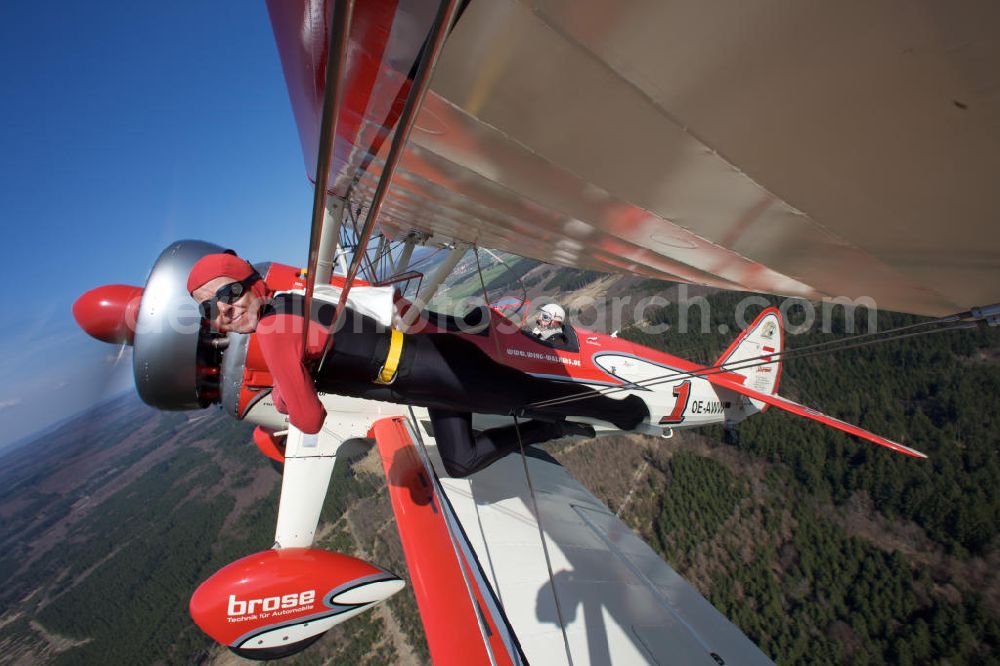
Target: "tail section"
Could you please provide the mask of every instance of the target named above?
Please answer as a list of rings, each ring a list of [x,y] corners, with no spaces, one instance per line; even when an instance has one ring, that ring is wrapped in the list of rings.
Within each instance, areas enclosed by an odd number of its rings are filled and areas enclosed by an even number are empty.
[[[781,371],[780,356],[772,361],[771,356],[783,353],[784,334],[780,312],[775,308],[768,308],[748,327],[716,361],[715,366],[727,371],[723,373],[709,372],[703,377],[718,389],[740,395],[756,409],[762,411],[771,406],[796,414],[890,449],[913,457],[926,458],[926,454],[777,395]]]
[[[769,308],[760,313],[751,325],[742,332],[716,361],[714,365],[734,374],[744,377],[743,385],[765,395],[773,395],[777,393],[781,374],[781,363],[778,357],[769,362],[773,355],[781,355],[784,347],[784,333],[781,315],[777,308]],[[761,412],[767,408],[767,403],[751,399],[752,404]]]

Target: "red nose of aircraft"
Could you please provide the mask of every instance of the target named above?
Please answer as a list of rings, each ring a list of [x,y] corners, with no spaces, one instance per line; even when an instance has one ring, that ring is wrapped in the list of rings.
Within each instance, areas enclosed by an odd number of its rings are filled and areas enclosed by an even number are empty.
[[[126,285],[106,285],[91,290],[80,296],[73,305],[73,314],[78,324],[86,333],[99,340],[115,344],[133,344],[137,315],[143,288]]]

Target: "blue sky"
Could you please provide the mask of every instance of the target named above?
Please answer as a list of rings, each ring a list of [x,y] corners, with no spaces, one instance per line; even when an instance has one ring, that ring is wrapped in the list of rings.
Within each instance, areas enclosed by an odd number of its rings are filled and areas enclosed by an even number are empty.
[[[167,243],[180,238],[201,238],[234,247],[250,259],[303,264],[307,251],[311,191],[264,3],[228,0],[151,3],[66,1],[61,3],[9,2],[0,4],[0,74],[4,100],[0,108],[0,208],[6,305],[0,312],[0,447],[81,409],[102,396],[131,384],[129,358],[110,371],[116,349],[87,337],[72,321],[71,307],[76,295],[107,282],[142,285],[152,263]]]

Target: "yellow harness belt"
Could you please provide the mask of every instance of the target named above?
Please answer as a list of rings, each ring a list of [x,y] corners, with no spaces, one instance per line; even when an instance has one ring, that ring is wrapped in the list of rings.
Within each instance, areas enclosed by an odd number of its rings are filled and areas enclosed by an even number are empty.
[[[394,328],[391,331],[391,337],[389,349],[384,363],[375,379],[375,383],[385,385],[391,384],[395,380],[403,346],[404,336],[402,332]]]

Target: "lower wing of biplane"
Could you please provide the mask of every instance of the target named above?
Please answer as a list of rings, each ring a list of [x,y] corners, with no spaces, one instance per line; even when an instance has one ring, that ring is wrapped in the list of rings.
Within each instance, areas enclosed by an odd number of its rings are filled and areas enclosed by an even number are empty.
[[[384,467],[389,493],[433,662],[437,664],[599,664],[622,663],[771,664],[762,652],[554,459],[534,449],[524,456],[510,456],[465,479],[438,476],[443,468],[425,418],[412,411],[407,415],[363,418],[340,426],[355,428],[368,421]],[[363,612],[400,590],[404,583],[395,575],[353,557],[311,548],[336,455],[345,441],[333,423],[313,439],[291,429],[284,453],[284,472],[275,548],[237,560],[219,571],[200,586],[191,599],[191,614],[204,631],[242,656],[259,659],[280,658],[307,648],[332,626]]]

